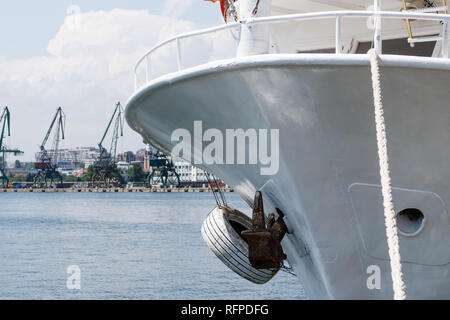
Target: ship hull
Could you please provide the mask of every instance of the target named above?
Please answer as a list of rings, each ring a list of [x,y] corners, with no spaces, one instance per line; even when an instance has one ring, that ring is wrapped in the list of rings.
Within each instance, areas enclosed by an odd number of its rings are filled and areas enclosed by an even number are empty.
[[[284,212],[290,233],[283,242],[283,247],[309,297],[313,299],[391,299],[393,294],[381,194],[369,58],[364,55],[324,55],[270,55],[240,58],[216,62],[158,78],[135,93],[127,103],[126,115],[128,123],[148,141],[169,153],[177,143],[172,140],[172,132],[181,128],[194,133],[194,122],[201,121],[204,130],[213,128],[225,133],[227,129],[279,130],[279,169],[275,175],[261,175],[261,165],[198,164],[219,177],[236,190],[249,204],[257,190],[262,190],[267,214],[277,208]],[[450,217],[446,209],[450,200],[450,105],[450,63],[438,59],[389,56],[382,56],[381,71],[394,203],[397,212],[409,208],[417,208],[425,215],[419,228],[400,234],[400,250],[408,297],[413,299],[450,298]]]

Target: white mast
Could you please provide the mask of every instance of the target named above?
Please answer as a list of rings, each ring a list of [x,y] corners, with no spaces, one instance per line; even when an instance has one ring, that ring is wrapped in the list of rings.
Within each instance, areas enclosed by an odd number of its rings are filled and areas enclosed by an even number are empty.
[[[265,54],[269,52],[270,44],[270,26],[267,24],[261,24],[250,26],[243,24],[242,26],[241,37],[238,49],[237,56],[243,56]],[[236,3],[238,7],[239,20],[243,21],[250,18],[268,16],[271,14],[271,8],[272,0],[238,0]]]

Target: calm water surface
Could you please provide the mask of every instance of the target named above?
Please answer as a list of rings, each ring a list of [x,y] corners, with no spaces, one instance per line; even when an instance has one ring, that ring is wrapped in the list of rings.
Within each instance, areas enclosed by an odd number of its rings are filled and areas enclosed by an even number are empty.
[[[184,193],[175,194],[103,193],[57,193],[53,194],[9,193],[0,195],[0,299],[228,299],[305,299],[304,292],[296,277],[281,271],[270,283],[261,286],[250,283],[230,271],[216,258],[203,241],[200,231],[203,220],[215,205],[212,194]],[[72,264],[81,268],[81,291],[67,290],[66,282],[69,275],[66,271]],[[229,205],[250,214],[248,207],[236,194],[226,194]]]

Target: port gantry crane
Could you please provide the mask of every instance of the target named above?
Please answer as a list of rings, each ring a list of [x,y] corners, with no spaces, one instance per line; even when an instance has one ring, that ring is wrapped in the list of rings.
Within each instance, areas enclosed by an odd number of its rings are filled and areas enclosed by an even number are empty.
[[[0,166],[1,164],[0,171],[1,175],[0,179],[1,183],[0,186],[4,188],[8,188],[9,180],[5,171],[6,157],[6,153],[11,153],[15,155],[20,155],[24,153],[20,150],[14,149],[8,149],[4,144],[4,140],[5,136],[11,136],[10,135],[10,112],[8,107],[4,107],[3,111],[0,117],[0,124],[1,128],[0,137],[0,147],[1,161]],[[8,133],[5,135],[5,129]]]
[[[168,156],[162,152],[158,151],[149,162],[151,169],[152,167],[151,173],[148,175],[146,184],[149,189],[153,185],[159,185],[163,188],[167,188],[170,186],[180,187],[181,185],[180,177],[176,170],[172,159]]]
[[[116,165],[116,160],[117,144],[120,137],[123,137],[123,110],[120,102],[118,102],[101,140],[98,145],[99,146],[100,154],[98,160],[93,164],[92,185],[95,187],[117,187],[123,185],[123,178],[119,170]],[[114,123],[113,128],[111,145],[109,151],[103,146],[103,144],[113,123]]]
[[[38,158],[38,162],[35,163],[35,168],[37,172],[34,178],[34,185],[38,187],[45,187],[53,185],[54,180],[58,180],[62,184],[63,177],[57,169],[59,143],[61,139],[64,140],[65,136],[64,130],[65,126],[65,115],[63,112],[61,106],[57,110],[43,141],[40,146],[40,153]],[[55,125],[56,125],[52,149],[50,155],[45,147]]]

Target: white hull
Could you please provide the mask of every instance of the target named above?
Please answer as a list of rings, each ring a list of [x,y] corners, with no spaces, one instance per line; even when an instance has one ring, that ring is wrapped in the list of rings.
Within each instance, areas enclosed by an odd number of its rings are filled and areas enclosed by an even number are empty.
[[[263,190],[267,214],[276,206],[285,212],[287,225],[292,232],[283,243],[283,248],[311,299],[392,299],[393,293],[381,198],[373,103],[368,57],[357,55],[323,55],[270,55],[242,58],[212,63],[159,78],[135,93],[128,103],[126,113],[128,123],[146,139],[167,151],[172,150],[171,133],[180,127],[192,131],[194,121],[202,120],[205,129],[216,128],[224,132],[231,128],[280,129],[280,171],[274,176],[261,176],[258,165],[222,165],[204,166],[237,190],[250,204],[256,190]],[[450,201],[450,89],[450,62],[441,59],[382,56],[382,81],[395,207],[397,211],[408,208],[418,208],[425,214],[425,223],[420,233],[414,236],[400,235],[400,247],[408,299],[437,298],[450,299],[450,217],[446,209]],[[367,268],[374,265],[381,267],[381,288],[370,290],[367,286]]]

